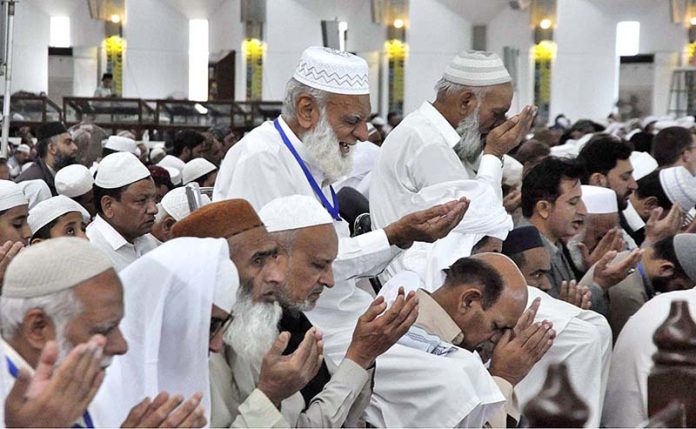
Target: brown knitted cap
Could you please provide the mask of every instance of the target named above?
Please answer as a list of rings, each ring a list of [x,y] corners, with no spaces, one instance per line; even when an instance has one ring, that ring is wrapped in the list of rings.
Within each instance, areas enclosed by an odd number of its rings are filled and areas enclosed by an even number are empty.
[[[230,199],[206,205],[196,210],[174,225],[172,232],[174,237],[223,238],[228,238],[243,232],[264,225],[249,202],[243,199]]]

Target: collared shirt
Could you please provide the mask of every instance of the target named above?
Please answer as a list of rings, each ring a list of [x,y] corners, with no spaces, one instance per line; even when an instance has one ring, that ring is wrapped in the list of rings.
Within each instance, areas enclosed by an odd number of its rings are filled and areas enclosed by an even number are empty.
[[[375,227],[382,228],[413,211],[411,201],[412,197],[425,187],[445,182],[466,179],[475,179],[488,183],[502,201],[502,184],[503,165],[500,159],[492,155],[483,155],[477,172],[469,165],[463,163],[452,148],[462,139],[457,132],[434,106],[428,102],[424,102],[419,109],[407,116],[389,135],[382,146],[379,160],[372,171],[370,189],[370,207],[372,218],[372,223]]]
[[[114,264],[116,272],[120,271],[141,256],[157,247],[157,241],[149,234],[144,235],[135,239],[132,244],[129,242],[105,220],[100,215],[96,215],[94,219],[86,229],[86,234],[91,243],[107,254]]]

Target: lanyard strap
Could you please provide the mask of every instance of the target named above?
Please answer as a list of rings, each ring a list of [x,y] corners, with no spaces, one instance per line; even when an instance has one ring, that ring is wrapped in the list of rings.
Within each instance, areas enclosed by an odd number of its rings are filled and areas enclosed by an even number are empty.
[[[16,379],[18,376],[19,371],[15,364],[6,356],[6,360],[9,372],[12,377]],[[91,417],[87,410],[83,415],[83,419],[87,428],[95,428]],[[77,423],[72,426],[72,428],[82,428],[84,427]]]
[[[324,194],[304,162],[301,158],[283,130],[277,118],[274,121],[274,125],[281,137],[285,145],[290,151],[301,168],[314,192],[334,220],[340,221],[339,206],[338,200],[332,185],[330,188],[333,204],[330,203]]]

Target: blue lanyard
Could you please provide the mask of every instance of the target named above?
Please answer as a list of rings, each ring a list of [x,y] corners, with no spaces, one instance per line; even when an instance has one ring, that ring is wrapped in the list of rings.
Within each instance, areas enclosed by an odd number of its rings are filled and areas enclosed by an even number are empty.
[[[12,361],[6,355],[6,360],[9,372],[12,377],[16,379],[19,373],[18,369]],[[83,416],[83,419],[85,423],[87,428],[94,428],[94,424],[88,411],[86,411]],[[74,424],[71,428],[82,428],[84,427],[78,424]]]
[[[645,273],[644,268],[642,264],[642,262],[638,263],[637,268],[641,276],[644,288],[647,296],[649,300],[653,298],[655,294],[655,292],[653,291],[648,278],[646,274]]]
[[[274,121],[274,125],[281,137],[285,145],[290,151],[301,168],[313,190],[333,219],[340,221],[339,206],[338,200],[332,185],[330,188],[333,201],[333,204],[330,203],[322,191],[320,187],[288,138],[282,129],[277,118]]]

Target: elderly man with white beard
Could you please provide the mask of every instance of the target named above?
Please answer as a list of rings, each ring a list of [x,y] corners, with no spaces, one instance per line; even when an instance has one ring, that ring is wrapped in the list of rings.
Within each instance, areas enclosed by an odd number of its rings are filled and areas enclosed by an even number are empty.
[[[372,173],[370,199],[373,226],[382,227],[410,212],[410,199],[425,187],[456,180],[475,179],[490,185],[502,201],[503,156],[517,146],[528,132],[537,110],[535,106],[527,106],[518,114],[506,120],[513,94],[511,79],[500,58],[492,52],[466,51],[457,55],[448,66],[435,87],[437,93],[436,100],[432,103],[426,101],[420,108],[406,117],[389,135],[382,146],[380,158]]]

